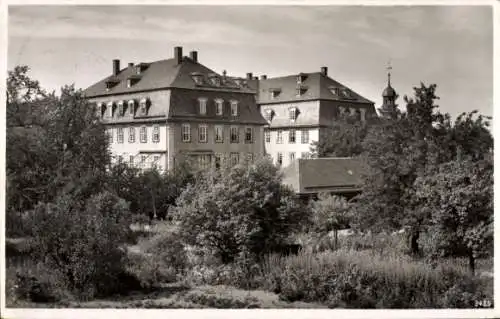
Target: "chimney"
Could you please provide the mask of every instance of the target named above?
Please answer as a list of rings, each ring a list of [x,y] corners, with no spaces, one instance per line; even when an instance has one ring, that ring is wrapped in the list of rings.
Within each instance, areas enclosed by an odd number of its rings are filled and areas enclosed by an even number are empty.
[[[321,73],[323,76],[327,76],[328,74],[328,68],[324,66],[322,67],[321,68]]]
[[[190,53],[190,57],[193,62],[198,63],[198,52],[196,51],[191,51]]]
[[[131,68],[134,66],[134,63],[128,63],[128,67]]]
[[[174,53],[175,59],[177,63],[177,64],[181,64],[182,62],[182,47],[175,47],[174,49]]]
[[[248,80],[252,80],[253,78],[253,74],[252,73],[248,73],[247,72],[246,77]]]
[[[116,76],[119,74],[120,70],[120,60],[118,59],[114,59],[113,62],[113,75]]]
[[[267,75],[261,75],[261,79],[260,77],[261,80],[266,80],[267,79]]]

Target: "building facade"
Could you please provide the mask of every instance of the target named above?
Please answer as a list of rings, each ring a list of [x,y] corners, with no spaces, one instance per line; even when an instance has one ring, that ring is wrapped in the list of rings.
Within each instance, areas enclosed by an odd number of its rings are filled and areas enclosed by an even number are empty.
[[[110,141],[111,152],[115,162],[121,161],[143,169],[154,168],[164,171],[173,168],[177,160],[184,157],[192,158],[202,167],[217,166],[227,160],[234,164],[246,160],[252,160],[264,154],[264,126],[266,122],[259,113],[255,97],[255,92],[248,87],[246,81],[235,80],[225,75],[218,74],[198,62],[198,52],[191,51],[189,57],[183,56],[181,47],[175,47],[174,58],[150,63],[128,64],[127,68],[121,69],[119,60],[113,60],[113,71],[111,75],[89,87],[84,92],[89,101],[97,105],[97,114],[106,126]]]
[[[328,132],[336,120],[346,115],[355,116],[359,121],[364,121],[368,118],[376,115],[374,103],[338,82],[328,77],[327,68],[322,67],[320,72],[310,73],[301,73],[284,77],[268,78],[264,76],[258,81],[249,74],[246,79],[253,79],[253,88],[256,92],[258,106],[262,116],[266,119],[267,123],[264,132],[264,138],[265,152],[272,157],[275,163],[282,166],[290,165],[296,159],[309,157],[312,143],[320,141]]]

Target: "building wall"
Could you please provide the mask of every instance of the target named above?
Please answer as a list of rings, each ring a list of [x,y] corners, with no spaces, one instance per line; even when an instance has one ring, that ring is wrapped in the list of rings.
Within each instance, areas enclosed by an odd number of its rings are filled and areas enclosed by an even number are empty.
[[[360,103],[349,101],[343,101],[321,100],[320,103],[319,119],[319,123],[323,126],[331,126],[338,117],[340,112],[343,108],[343,112],[349,112],[352,114],[359,109],[361,120],[365,120],[367,118],[376,114],[375,109],[373,104]]]
[[[302,158],[306,158],[310,156],[310,149],[312,143],[319,140],[319,128],[315,127],[308,127],[304,128],[296,129],[296,138],[295,143],[289,143],[290,128],[275,128],[269,129],[270,138],[270,142],[265,142],[265,153],[270,155],[274,163],[277,163],[279,153],[283,154],[282,166],[288,166],[290,163],[290,153],[294,153],[294,159]],[[309,143],[302,143],[302,136],[303,130],[307,130],[309,135]],[[278,135],[278,131],[282,131],[282,143],[278,143],[277,137]]]
[[[271,128],[278,127],[286,127],[306,125],[319,125],[320,109],[320,105],[319,101],[300,101],[296,102],[292,102],[272,104],[262,104],[259,106],[261,114],[266,119],[266,110],[271,109],[274,113],[272,120],[269,124]],[[297,108],[298,114],[295,121],[291,121],[289,117],[289,109],[293,107]]]
[[[174,160],[176,154],[180,154],[192,156],[192,155],[211,154],[211,155],[220,154],[227,158],[233,153],[238,153],[241,162],[251,152],[253,159],[263,156],[264,152],[263,139],[263,125],[250,125],[231,123],[210,123],[199,121],[177,121],[169,123],[169,131],[171,134],[170,146],[172,157],[170,161]],[[182,138],[182,124],[190,124],[191,138],[189,142],[184,142]],[[239,128],[239,138],[238,143],[231,143],[230,138],[230,126],[234,126]],[[223,125],[223,143],[215,142],[215,125]],[[199,137],[199,124],[207,125],[207,142],[200,142]],[[245,142],[245,135],[244,131],[245,127],[249,127],[253,128],[253,143]]]
[[[98,107],[97,111],[106,127],[108,134],[112,134],[112,139],[110,145],[110,150],[113,157],[113,162],[117,163],[120,155],[125,163],[130,163],[130,156],[134,156],[134,165],[145,169],[150,168],[154,165],[160,169],[163,170],[168,168],[167,156],[168,152],[168,137],[166,119],[168,113],[170,102],[170,90],[164,90],[160,91],[144,92],[102,97],[90,98],[89,101],[99,104],[103,102],[106,106],[109,102],[113,102],[117,105],[119,101],[125,101],[125,113],[122,117],[118,111],[117,106],[114,113],[111,117],[107,106],[103,117]],[[130,114],[127,101],[134,99],[138,102],[144,98],[149,99],[150,103],[147,116],[141,116],[137,110],[134,115]],[[141,142],[140,135],[140,130],[142,126],[146,127],[147,138],[145,143]],[[153,142],[153,127],[158,126],[160,135],[158,142]],[[135,128],[135,142],[129,142],[129,132],[130,128]],[[123,143],[118,143],[118,129],[123,128]],[[154,162],[155,156],[159,157],[158,161]]]

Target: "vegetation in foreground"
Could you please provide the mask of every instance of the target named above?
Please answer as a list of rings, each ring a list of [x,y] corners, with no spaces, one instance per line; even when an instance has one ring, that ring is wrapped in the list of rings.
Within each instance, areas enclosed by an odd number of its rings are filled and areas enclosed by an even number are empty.
[[[64,87],[61,96],[46,93],[28,76],[26,67],[19,67],[9,73],[7,101],[7,236],[21,239],[7,241],[7,307],[166,307],[267,308],[282,307],[381,308],[456,308],[493,307],[492,277],[482,275],[492,269],[493,226],[492,138],[487,129],[488,122],[472,113],[459,116],[452,125],[449,116],[435,111],[435,86],[415,88],[415,99],[405,99],[408,111],[349,130],[332,130],[333,135],[343,132],[347,136],[317,146],[317,153],[342,152],[363,157],[366,164],[364,192],[352,202],[325,193],[308,203],[298,200],[288,187],[282,185],[280,171],[267,159],[211,171],[195,172],[186,161],[175,171],[163,174],[153,171],[141,172],[123,165],[111,166],[104,129],[94,115],[93,108],[74,87]],[[348,227],[355,234],[346,236],[340,232]],[[159,223],[153,219],[170,220]]]

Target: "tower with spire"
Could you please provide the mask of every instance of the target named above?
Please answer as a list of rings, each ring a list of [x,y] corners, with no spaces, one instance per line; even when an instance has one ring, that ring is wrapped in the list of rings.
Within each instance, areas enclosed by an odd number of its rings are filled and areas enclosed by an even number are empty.
[[[387,86],[384,90],[382,94],[383,100],[383,104],[379,110],[381,117],[386,118],[392,118],[396,116],[397,112],[397,107],[396,100],[398,96],[394,89],[391,85],[391,72],[392,68],[389,61],[387,68],[388,74],[387,72],[388,80]]]

